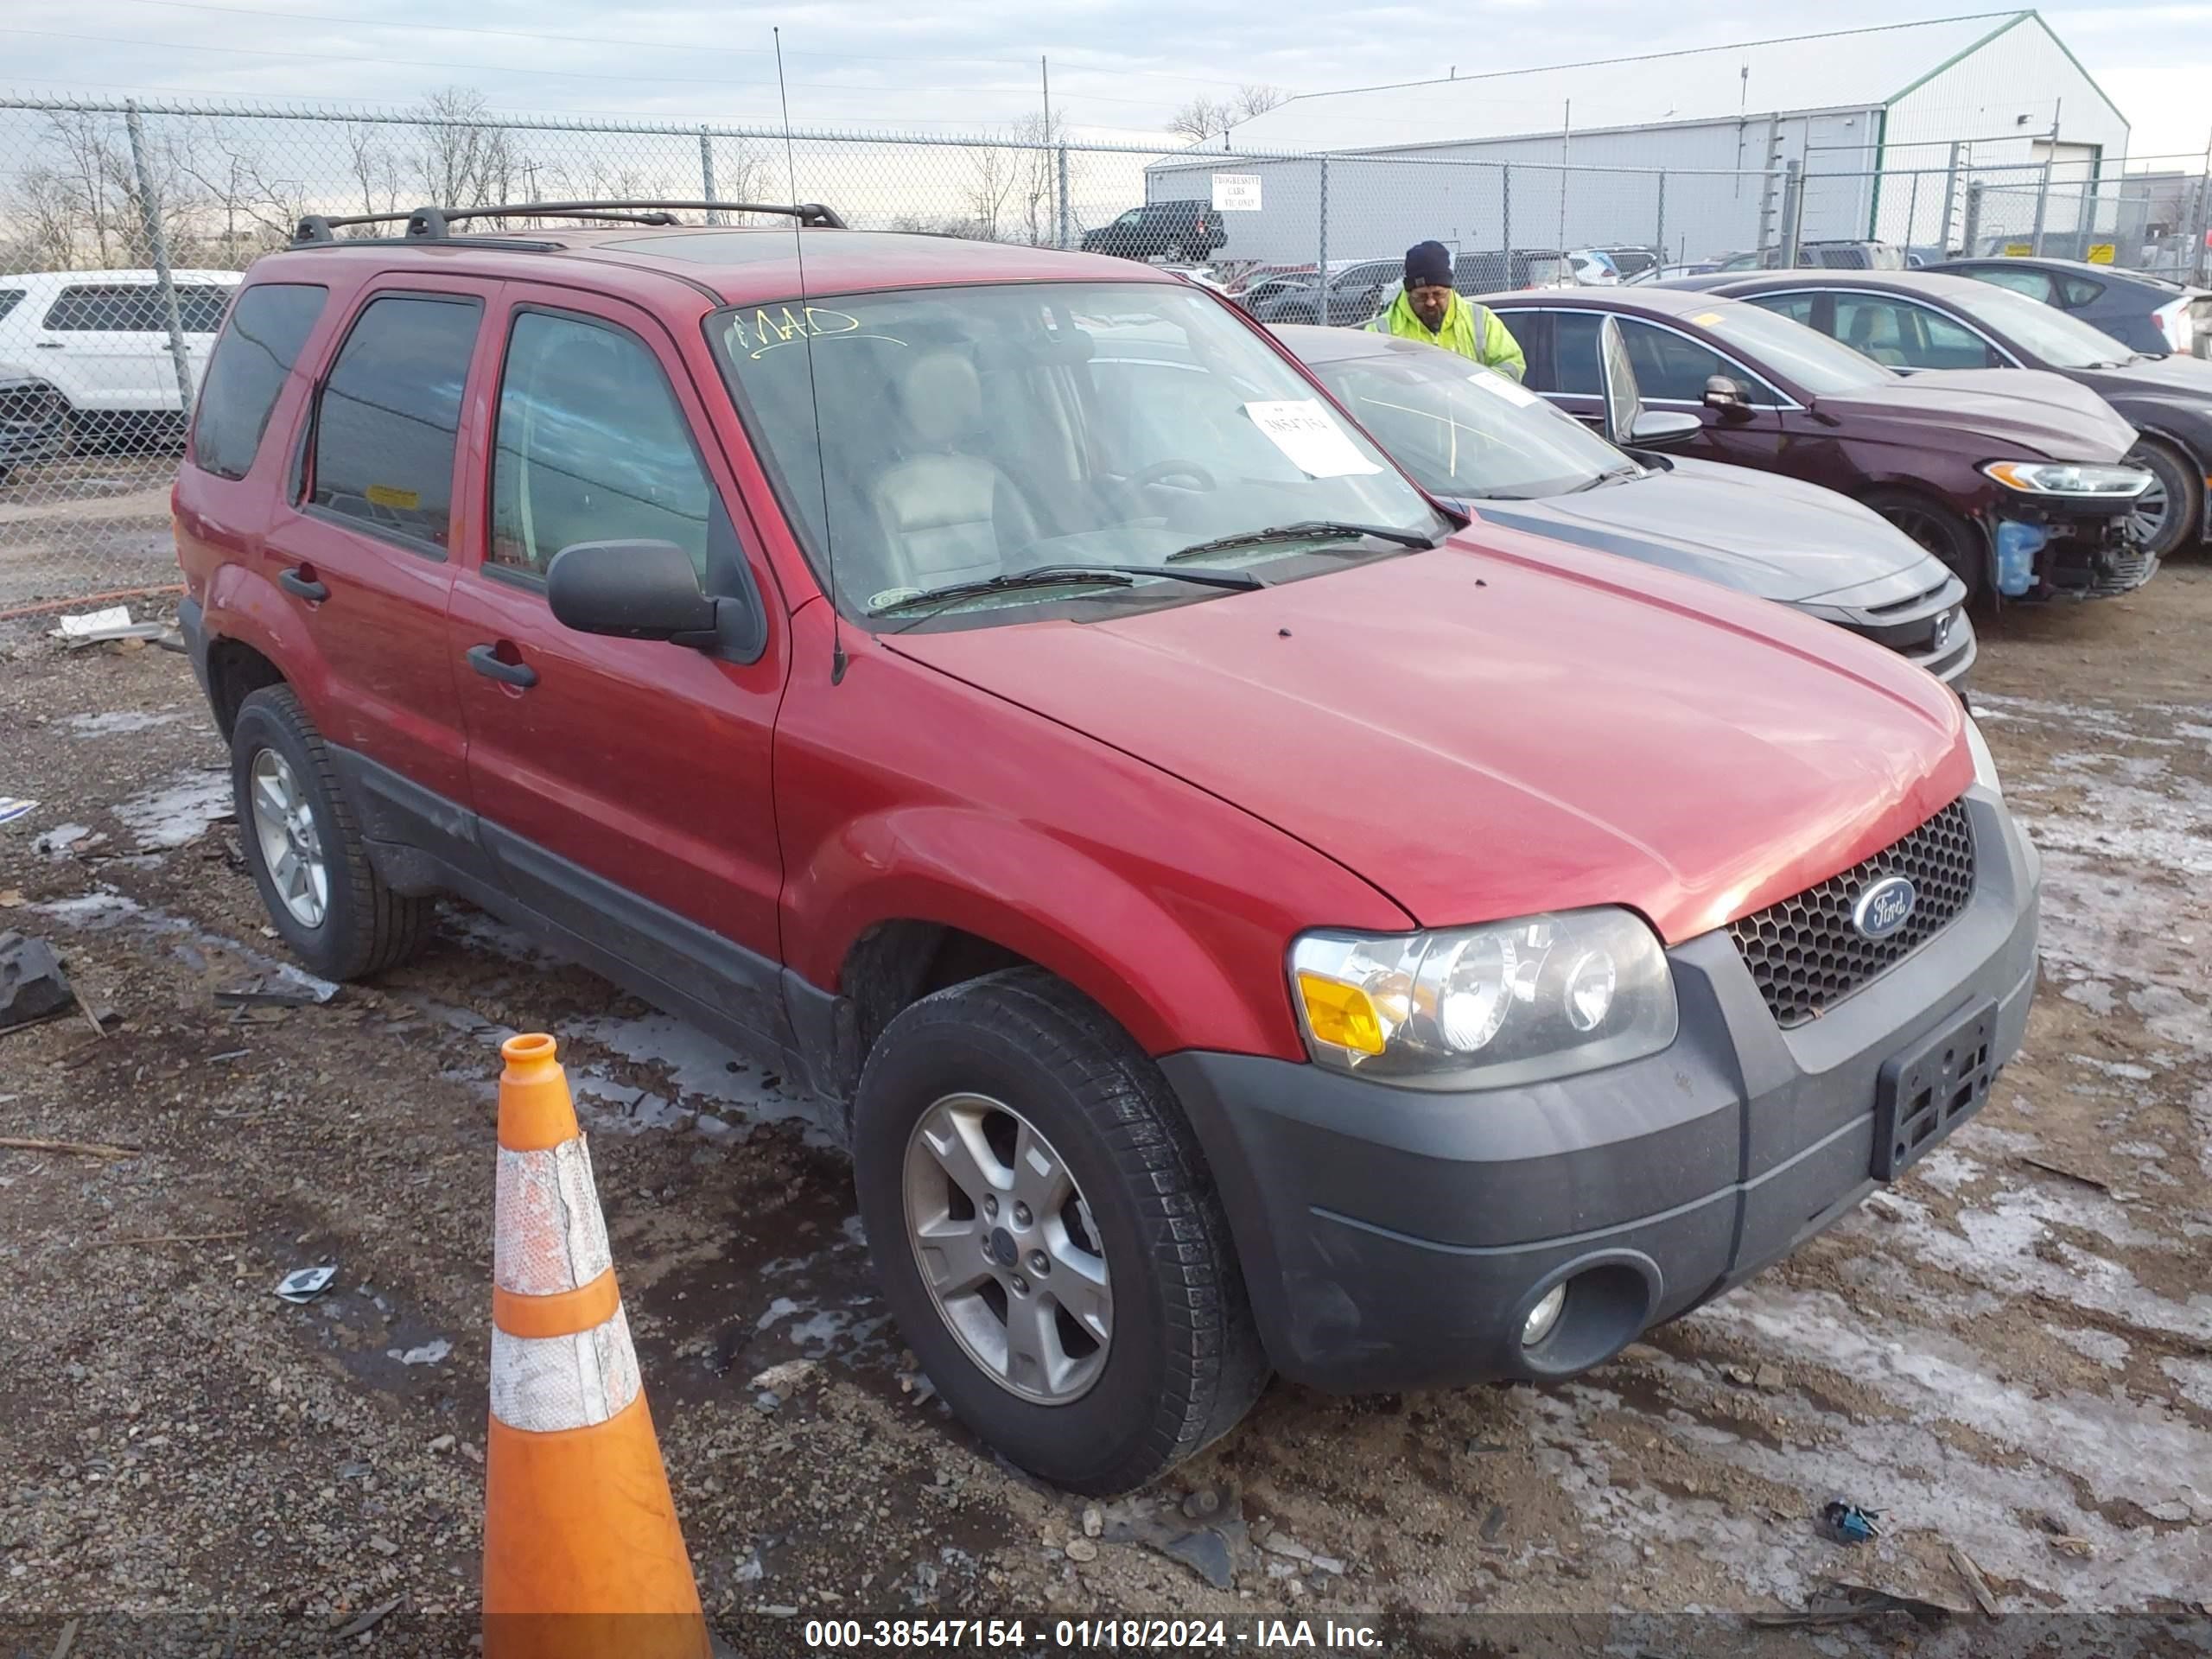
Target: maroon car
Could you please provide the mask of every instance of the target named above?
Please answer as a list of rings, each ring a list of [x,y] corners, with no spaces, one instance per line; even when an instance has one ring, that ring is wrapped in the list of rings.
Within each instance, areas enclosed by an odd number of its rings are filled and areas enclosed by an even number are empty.
[[[1501,294],[1484,300],[1511,328],[1528,358],[1527,385],[1593,425],[1603,425],[1608,387],[1599,331],[1604,316],[1617,317],[1646,407],[1694,412],[1702,429],[1678,447],[1686,454],[1784,474],[1853,496],[1885,515],[1950,566],[1974,595],[1994,591],[2012,599],[2107,596],[2139,588],[2157,569],[2156,556],[2128,537],[2126,520],[2152,477],[2123,461],[2137,435],[2100,397],[2056,375],[2012,370],[1899,374],[1807,327],[1751,305],[1710,295],[1637,287]]]

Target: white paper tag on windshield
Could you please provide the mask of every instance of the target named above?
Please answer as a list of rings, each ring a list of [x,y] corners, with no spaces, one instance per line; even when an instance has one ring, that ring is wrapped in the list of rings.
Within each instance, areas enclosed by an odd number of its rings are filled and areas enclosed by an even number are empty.
[[[1541,401],[1539,396],[1509,377],[1487,370],[1478,370],[1467,377],[1471,382],[1485,391],[1518,406],[1526,407]]]
[[[1313,479],[1378,474],[1382,468],[1363,458],[1343,429],[1316,399],[1248,402],[1242,407],[1255,425],[1298,468]]]

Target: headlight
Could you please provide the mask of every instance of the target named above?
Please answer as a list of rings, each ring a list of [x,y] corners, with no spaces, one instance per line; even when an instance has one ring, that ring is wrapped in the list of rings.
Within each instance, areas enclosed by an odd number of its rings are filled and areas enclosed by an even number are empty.
[[[1294,1000],[1312,1058],[1333,1069],[1421,1086],[1494,1087],[1538,1081],[1630,1060],[1665,1048],[1676,1035],[1677,1013],[1669,963],[1658,939],[1641,919],[1624,909],[1601,908],[1541,915],[1472,927],[1401,935],[1306,934],[1294,944],[1289,963]]]
[[[1974,766],[1975,784],[2002,797],[2001,782],[1992,754],[1976,721],[1970,715],[1966,721],[1966,735]]]
[[[2143,493],[2153,481],[2150,473],[2135,467],[2063,462],[1996,461],[1983,465],[1982,473],[2005,486],[2022,493],[2075,497],[2133,497]]]

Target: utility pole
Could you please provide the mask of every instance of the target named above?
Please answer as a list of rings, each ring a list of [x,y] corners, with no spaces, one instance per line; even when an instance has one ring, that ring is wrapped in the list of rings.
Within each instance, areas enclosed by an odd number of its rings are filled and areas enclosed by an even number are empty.
[[[1052,146],[1055,141],[1050,99],[1048,60],[1044,54],[1040,54],[1040,81],[1042,91],[1043,129],[1040,137],[1043,145]],[[1052,152],[1048,149],[1038,158],[1040,165],[1048,163]],[[1058,204],[1054,203],[1055,211],[1048,215],[1046,222],[1050,223],[1059,217]],[[1060,183],[1057,168],[1053,168],[1056,194]],[[1065,233],[1060,236],[1060,245],[1065,245]]]
[[[1556,248],[1562,254],[1566,250],[1567,200],[1568,180],[1568,168],[1571,163],[1571,99],[1564,103],[1562,137],[1562,156],[1559,179],[1558,229]]]

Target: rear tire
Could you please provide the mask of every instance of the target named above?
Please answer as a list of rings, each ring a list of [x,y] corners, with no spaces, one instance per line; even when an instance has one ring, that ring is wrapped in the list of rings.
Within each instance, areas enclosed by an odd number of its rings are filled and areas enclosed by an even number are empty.
[[[433,909],[429,899],[394,894],[371,866],[358,823],[341,791],[331,753],[291,688],[281,684],[257,690],[242,700],[232,731],[232,778],[236,814],[249,866],[273,926],[306,967],[323,978],[342,981],[365,977],[397,964],[417,950],[428,935]],[[311,847],[321,880],[298,885],[282,850],[272,859],[270,844],[284,841],[266,797],[257,810],[255,792],[271,785],[297,804],[292,816],[302,834],[285,851]]]
[[[1929,498],[1908,491],[1882,491],[1863,497],[1863,502],[1936,557],[1958,575],[1967,588],[1967,605],[1977,603],[1990,589],[1990,552],[1985,535],[1971,520]]]
[[[2139,542],[2162,560],[2196,537],[2202,511],[2202,474],[2183,455],[2164,442],[2147,439],[2140,442],[2126,460],[2152,473],[2158,481],[2152,497],[2164,509],[2154,519],[2144,517],[2139,503],[2137,513],[2130,515],[2130,529]]]
[[[1192,1133],[1160,1071],[1119,1025],[1071,987],[1039,969],[1004,970],[932,994],[895,1016],[869,1052],[858,1090],[854,1124],[857,1192],[879,1281],[899,1327],[950,1408],[978,1437],[1022,1467],[1070,1491],[1109,1496],[1144,1484],[1230,1430],[1255,1402],[1268,1375],[1225,1217]],[[1027,1365],[1015,1317],[1052,1300],[1050,1352],[1043,1367]],[[1034,1214],[1017,1201],[1039,1147],[1038,1168],[1060,1167],[1068,1195]],[[932,1135],[951,1118],[971,1127],[950,1162],[934,1157]],[[1070,1275],[1069,1242],[1098,1268],[1095,1281]],[[963,1147],[981,1144],[967,1181],[947,1183]],[[1071,1320],[1090,1307],[1104,1312],[1103,1344]],[[1091,1282],[1106,1296],[1057,1298]],[[1053,1239],[1039,1273],[1034,1247]]]

